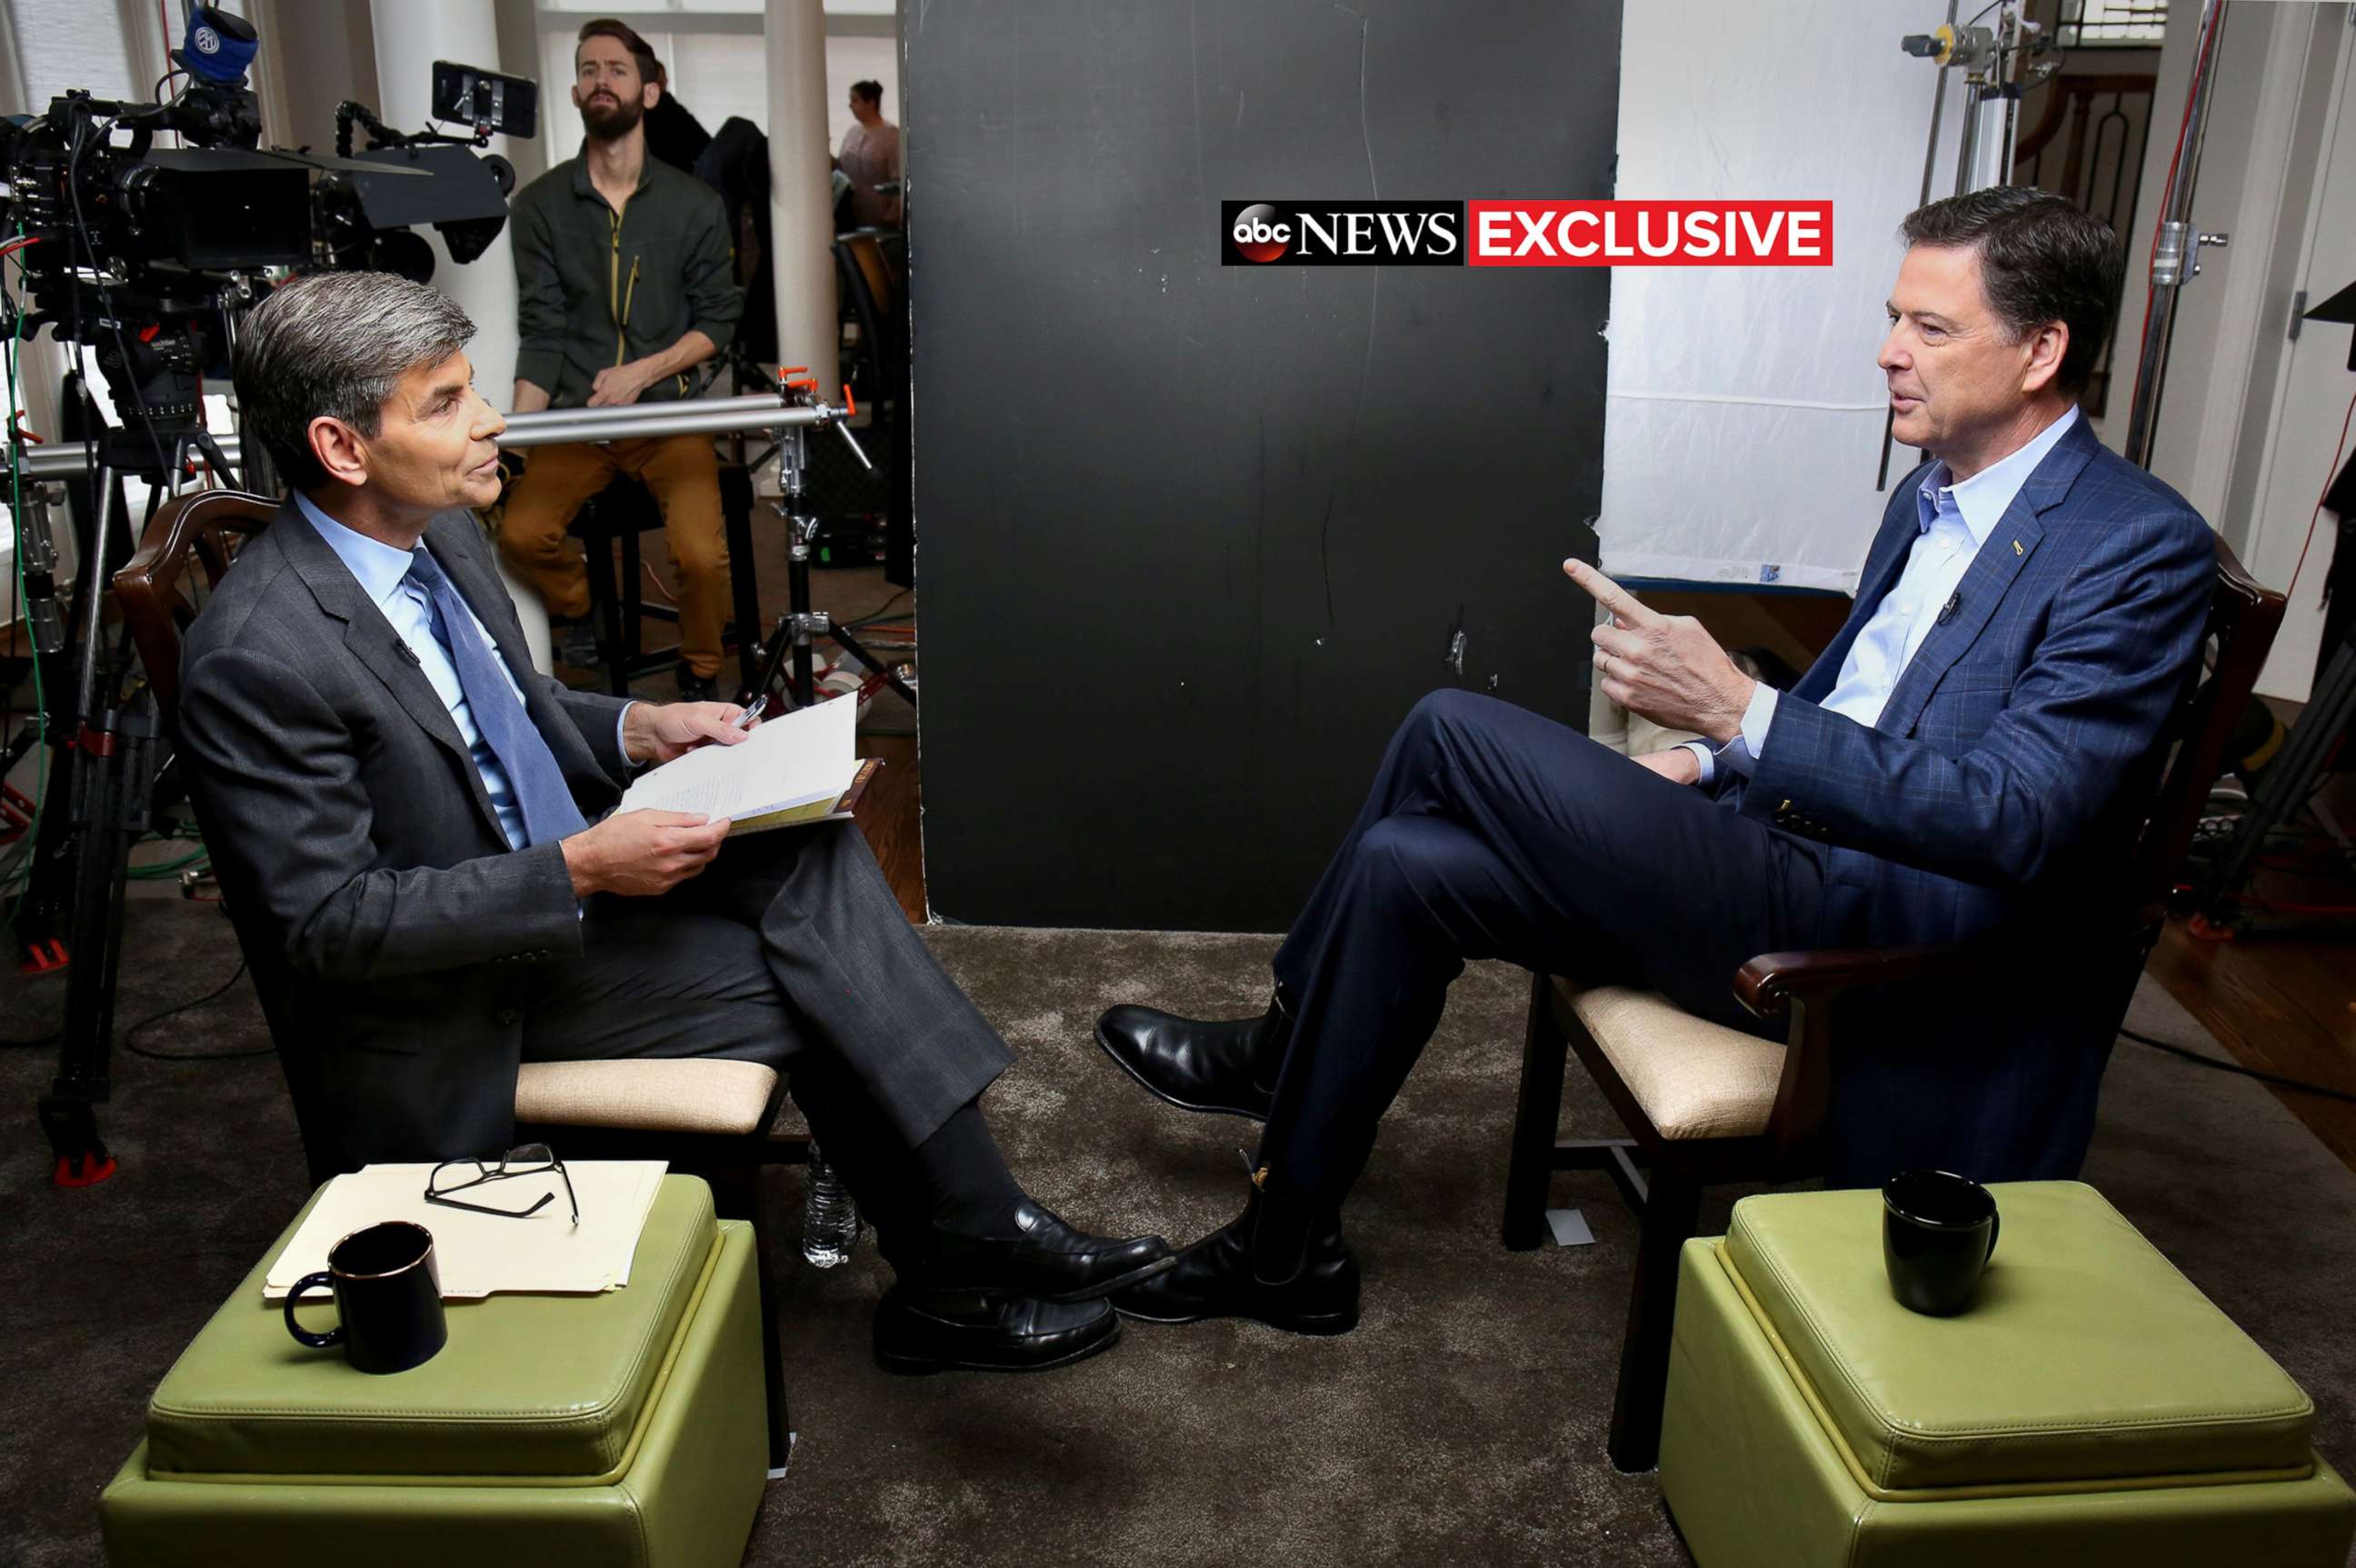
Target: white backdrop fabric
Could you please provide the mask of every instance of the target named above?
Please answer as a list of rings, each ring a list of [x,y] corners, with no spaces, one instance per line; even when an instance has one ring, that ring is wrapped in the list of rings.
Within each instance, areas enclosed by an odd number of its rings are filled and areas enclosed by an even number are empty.
[[[1835,264],[1816,268],[1621,267],[1613,270],[1601,545],[1604,571],[1617,576],[1852,590],[1887,495],[1875,489],[1887,402],[1875,356],[1886,327],[1883,306],[1903,250],[1895,230],[1919,197],[1937,68],[1901,52],[1901,35],[1935,27],[1944,7],[1851,0],[1762,5],[1724,0],[1644,0],[1624,9],[1617,197],[1623,199],[1831,199]],[[1951,71],[1933,198],[1953,192],[1961,75]],[[1890,456],[1892,484],[1920,459],[1901,446]]]

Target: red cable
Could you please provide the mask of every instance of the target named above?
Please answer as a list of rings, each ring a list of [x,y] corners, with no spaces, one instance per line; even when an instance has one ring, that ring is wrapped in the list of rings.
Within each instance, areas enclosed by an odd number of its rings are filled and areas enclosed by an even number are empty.
[[[2341,905],[2321,905],[2268,899],[2247,896],[2237,896],[2233,900],[2274,913],[2320,916],[2356,916],[2356,906]]]
[[[2356,906],[2321,905],[2269,899],[2253,895],[2229,892],[2220,895],[2228,901],[2276,912],[2317,915],[2356,915]],[[2177,883],[2172,890],[2178,895],[2192,894],[2198,891],[2191,884]]]
[[[2326,472],[2323,489],[2311,513],[2309,527],[2289,585],[2285,592],[2286,601],[2292,596],[2314,537],[2325,499],[2339,471],[2341,454],[2344,450],[2351,420],[2356,420],[2356,395],[2351,395],[2350,406],[2329,466]]]

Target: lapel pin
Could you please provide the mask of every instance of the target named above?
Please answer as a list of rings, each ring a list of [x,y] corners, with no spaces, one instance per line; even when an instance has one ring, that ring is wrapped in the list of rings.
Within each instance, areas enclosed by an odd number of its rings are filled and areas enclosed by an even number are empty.
[[[2019,541],[2016,539],[2011,543],[2017,556],[2024,555],[2025,552]]]

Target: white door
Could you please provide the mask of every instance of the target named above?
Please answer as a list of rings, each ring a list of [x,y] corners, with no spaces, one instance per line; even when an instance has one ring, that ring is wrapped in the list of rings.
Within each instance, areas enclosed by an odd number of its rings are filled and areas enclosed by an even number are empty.
[[[2351,326],[2304,321],[2286,362],[2259,484],[2246,567],[2263,583],[2290,593],[2286,616],[2257,688],[2265,695],[2304,701],[2309,693],[2322,633],[2322,587],[2337,532],[2330,512],[2316,517],[2317,501],[2333,474],[2333,457],[2356,396],[2356,371],[2350,370]],[[2342,29],[2342,46],[2316,188],[2319,194],[2294,288],[2305,289],[2309,306],[2356,281],[2356,29]],[[2307,547],[2313,519],[2314,542]]]

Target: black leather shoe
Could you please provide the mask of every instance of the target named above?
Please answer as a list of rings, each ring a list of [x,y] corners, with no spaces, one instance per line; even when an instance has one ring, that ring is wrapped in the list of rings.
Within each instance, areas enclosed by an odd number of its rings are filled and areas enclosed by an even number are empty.
[[[677,671],[676,682],[679,701],[699,703],[717,701],[718,697],[715,676],[698,676],[682,664]]]
[[[1160,1236],[1114,1239],[1093,1236],[1075,1229],[1027,1197],[1017,1205],[1013,1219],[1021,1233],[1011,1237],[973,1237],[934,1225],[917,1274],[926,1289],[967,1295],[1038,1297],[1055,1304],[1092,1300],[1171,1267],[1169,1244]]]
[[[1282,1216],[1270,1216],[1265,1195],[1255,1187],[1242,1216],[1176,1255],[1175,1267],[1117,1294],[1111,1301],[1120,1315],[1149,1322],[1177,1325],[1226,1316],[1249,1318],[1295,1334],[1329,1336],[1348,1333],[1359,1320],[1360,1271],[1340,1232],[1337,1211],[1329,1211],[1306,1225],[1286,1224]]]
[[[1125,1004],[1109,1009],[1098,1022],[1096,1033],[1100,1047],[1137,1081],[1162,1100],[1183,1110],[1221,1113],[1265,1122],[1293,1024],[1280,1004],[1273,1001],[1266,1014],[1257,1018],[1220,1021],[1190,1020],[1142,1006]]]
[[[1071,1364],[1108,1348],[1119,1337],[1119,1318],[1106,1303],[1056,1304],[1035,1299],[954,1296],[895,1284],[878,1304],[873,1320],[873,1354],[877,1365],[886,1371],[905,1375],[922,1375],[954,1369],[1013,1372],[1036,1371]]]

